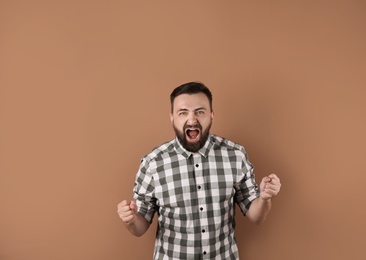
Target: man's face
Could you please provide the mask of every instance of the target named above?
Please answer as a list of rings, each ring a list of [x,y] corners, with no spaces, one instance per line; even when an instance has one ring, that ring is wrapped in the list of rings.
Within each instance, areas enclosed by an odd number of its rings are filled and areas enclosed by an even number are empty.
[[[173,104],[173,111],[170,115],[171,121],[172,124],[178,139],[185,149],[192,152],[197,152],[204,145],[207,140],[214,115],[210,108],[210,104],[207,96],[203,93],[197,93],[195,94],[182,94],[176,97]]]

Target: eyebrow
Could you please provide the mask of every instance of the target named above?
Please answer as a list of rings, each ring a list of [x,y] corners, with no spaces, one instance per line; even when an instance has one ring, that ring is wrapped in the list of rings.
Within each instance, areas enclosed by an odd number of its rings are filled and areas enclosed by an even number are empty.
[[[193,110],[195,112],[201,110],[206,110],[206,108],[202,107],[200,107]],[[185,108],[182,108],[180,109],[176,112],[185,111],[189,111],[189,110]]]

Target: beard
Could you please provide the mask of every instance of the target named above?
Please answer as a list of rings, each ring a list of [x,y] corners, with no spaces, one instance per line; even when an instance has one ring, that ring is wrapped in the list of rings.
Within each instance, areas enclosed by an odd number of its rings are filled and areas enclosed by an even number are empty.
[[[197,121],[197,124],[193,125],[189,125],[185,124],[183,128],[183,132],[178,129],[173,122],[173,127],[177,137],[181,145],[188,151],[195,153],[199,151],[205,144],[208,139],[210,130],[212,123],[211,121],[206,130],[202,131],[202,127]],[[187,139],[186,133],[186,129],[193,127],[200,129],[200,135],[201,135],[198,141],[194,142],[189,142]]]

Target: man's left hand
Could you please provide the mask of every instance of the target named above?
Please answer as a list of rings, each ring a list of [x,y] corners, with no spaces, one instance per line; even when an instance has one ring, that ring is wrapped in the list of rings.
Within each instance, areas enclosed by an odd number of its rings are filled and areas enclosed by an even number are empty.
[[[264,200],[269,200],[278,194],[280,190],[281,186],[280,179],[275,174],[271,174],[268,176],[263,178],[260,184],[260,198]]]

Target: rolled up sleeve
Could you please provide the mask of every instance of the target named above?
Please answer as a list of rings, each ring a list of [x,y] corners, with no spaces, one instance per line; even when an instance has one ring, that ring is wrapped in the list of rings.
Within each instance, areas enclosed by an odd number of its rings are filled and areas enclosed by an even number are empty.
[[[248,157],[244,150],[244,154],[242,162],[241,179],[234,185],[235,191],[236,189],[235,199],[240,208],[242,213],[245,215],[249,209],[250,206],[253,201],[260,196],[260,191],[258,186],[255,180],[255,176],[252,164],[249,162]]]
[[[137,173],[133,190],[133,198],[135,201],[138,208],[138,212],[150,223],[153,221],[154,214],[157,209],[156,200],[154,197],[154,188],[155,190],[154,180],[151,173],[149,171],[149,163],[145,158],[141,162],[139,170]]]

